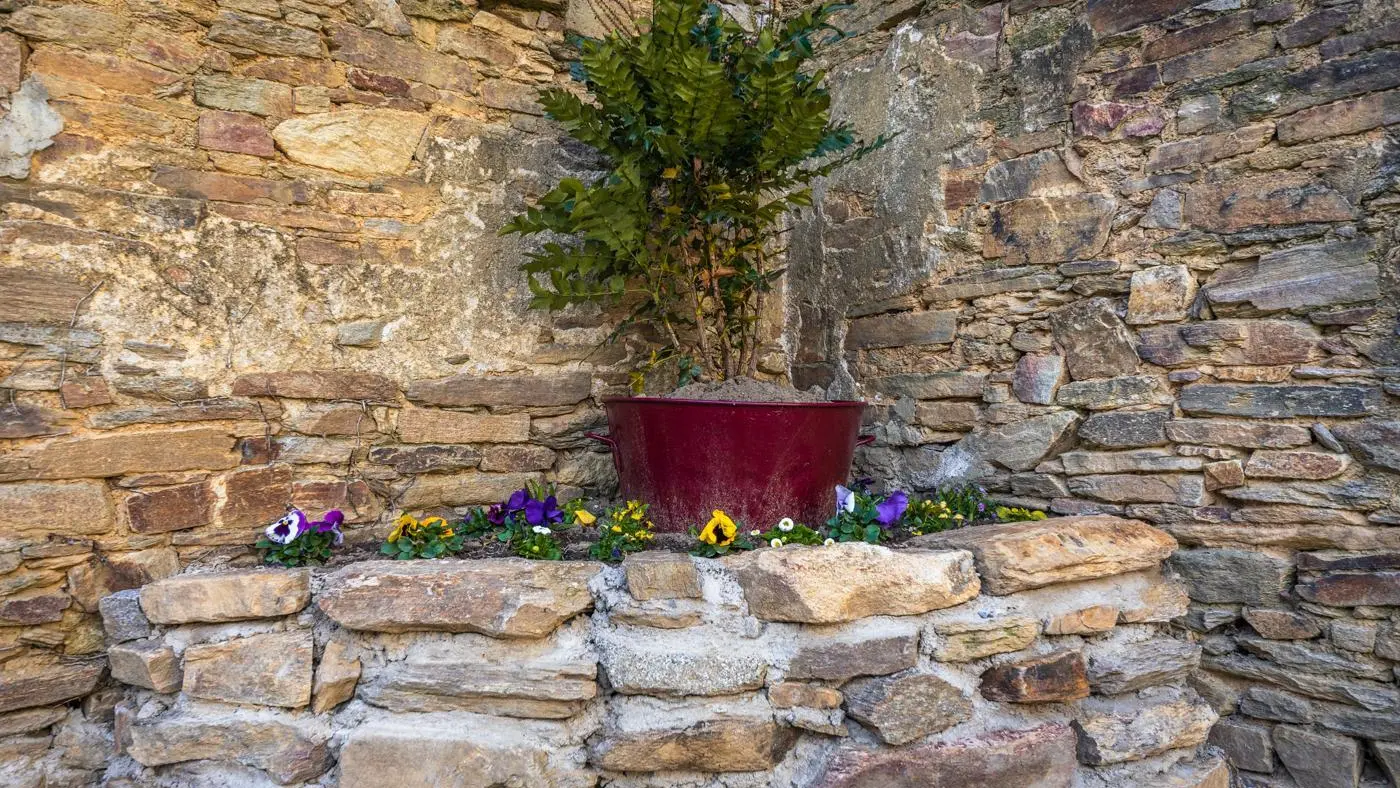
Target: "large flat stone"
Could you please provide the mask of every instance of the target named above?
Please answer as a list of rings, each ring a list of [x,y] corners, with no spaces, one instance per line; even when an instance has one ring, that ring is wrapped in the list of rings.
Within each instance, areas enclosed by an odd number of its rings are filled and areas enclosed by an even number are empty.
[[[1066,448],[1073,439],[1074,429],[1081,419],[1074,411],[1062,410],[1002,425],[978,428],[963,438],[955,447],[978,459],[1014,471],[1027,471],[1033,469],[1043,460]]]
[[[980,692],[985,699],[993,701],[1025,704],[1072,701],[1088,697],[1090,692],[1084,660],[1079,652],[1068,651],[1060,653],[1028,658],[1000,664],[985,670],[981,676]]]
[[[990,230],[984,238],[983,255],[989,258],[1002,258],[1005,265],[1058,263],[1066,261],[1092,258],[1102,250],[1108,238],[1110,225],[1118,204],[1114,198],[1105,194],[1078,194],[1058,197],[1034,197],[1000,204],[992,209]]]
[[[103,483],[96,481],[48,482],[0,484],[0,534],[23,537],[40,537],[50,533],[63,536],[97,535],[109,532],[115,524],[115,517]]]
[[[294,162],[362,177],[404,174],[411,163],[429,119],[424,114],[382,109],[359,109],[328,112],[283,120],[272,132],[278,147]]]
[[[916,666],[919,650],[919,630],[916,622],[900,625],[877,619],[838,629],[835,633],[815,630],[804,633],[788,666],[787,679],[842,681],[858,676],[891,674]]]
[[[1293,247],[1261,255],[1256,265],[1239,270],[1222,272],[1211,279],[1205,290],[1208,299],[1214,304],[1231,304],[1248,303],[1258,310],[1279,310],[1370,301],[1380,297],[1378,264],[1369,260],[1372,243],[1364,237],[1356,240]]]
[[[1359,784],[1363,762],[1363,754],[1360,743],[1349,737],[1287,725],[1280,725],[1273,730],[1273,738],[1275,750],[1288,772],[1300,786],[1327,786],[1331,788],[1353,788]]]
[[[1056,723],[1021,731],[998,731],[977,737],[872,750],[850,742],[837,749],[814,788],[927,788],[931,786],[958,786],[990,788],[1070,788],[1077,768],[1074,734],[1067,726]]]
[[[217,643],[193,645],[184,651],[184,676],[182,690],[186,696],[218,701],[298,708],[310,703],[313,674],[313,646],[311,632],[304,630],[253,635]]]
[[[0,713],[26,708],[56,704],[85,696],[93,691],[106,670],[106,661],[61,662],[49,665],[9,666],[0,675]]]
[[[313,370],[241,374],[234,380],[232,392],[236,396],[280,397],[298,399],[341,400],[339,399],[389,401],[397,398],[398,388],[393,382],[381,376],[370,373],[341,370]]]
[[[1379,419],[1366,419],[1357,422],[1337,424],[1332,429],[1337,438],[1365,464],[1400,472],[1400,421]]]
[[[751,552],[729,563],[742,587],[751,613],[762,620],[810,623],[832,623],[845,622],[878,615],[915,615],[956,605],[977,595],[979,587],[971,555],[962,551],[894,550],[862,543],[848,543],[825,547],[792,547]]]
[[[1254,227],[1319,222],[1348,221],[1354,218],[1355,210],[1345,196],[1305,173],[1283,175],[1271,175],[1248,178],[1231,178],[1223,182],[1198,184],[1187,192],[1185,204],[1185,217],[1190,224],[1208,231],[1231,232]]]
[[[517,664],[501,664],[460,660],[394,662],[360,691],[368,703],[396,712],[429,712],[462,711],[508,717],[549,719],[563,719],[576,715],[597,693],[597,663],[580,660],[528,661]]]
[[[1196,746],[1205,741],[1211,727],[1217,721],[1217,715],[1194,691],[1171,688],[1160,688],[1153,691],[1110,699],[1094,699],[1082,705],[1073,725],[1078,736],[1079,761],[1089,765],[1103,765],[1138,760],[1172,750]]]
[[[1198,384],[1185,387],[1179,394],[1178,406],[1185,412],[1191,414],[1238,416],[1256,418],[1282,418],[1327,416],[1336,417],[1363,416],[1377,410],[1380,404],[1380,389],[1376,387],[1336,385],[1259,385],[1237,384]]]
[[[1231,548],[1209,548],[1178,551],[1170,560],[1170,565],[1186,582],[1190,596],[1195,601],[1216,604],[1243,603],[1254,605],[1276,604],[1289,585],[1292,575],[1292,565],[1287,560],[1261,552]]]
[[[1308,445],[1312,440],[1311,431],[1304,425],[1238,421],[1222,419],[1178,419],[1167,421],[1164,426],[1166,434],[1173,442],[1256,449],[1261,448],[1288,448]]]
[[[654,632],[640,638],[635,631],[615,631],[599,634],[599,659],[612,688],[619,693],[664,696],[700,696],[729,695],[756,690],[763,686],[767,670],[767,658],[761,651],[728,640],[719,632],[706,628],[687,628]]]
[[[438,721],[429,716],[425,722],[391,719],[359,725],[350,733],[340,755],[340,787],[345,788],[487,788],[491,786],[529,786],[533,788],[584,788],[593,784],[576,762],[582,758],[556,729],[483,717],[463,717],[459,715]]]
[[[1094,692],[1106,695],[1115,695],[1133,692],[1152,686],[1177,682],[1185,677],[1199,664],[1201,649],[1199,645],[1168,637],[1157,637],[1148,640],[1129,643],[1104,642],[1092,644],[1085,649],[1090,685]]]
[[[957,324],[957,310],[943,311],[927,311],[865,317],[851,321],[845,342],[848,348],[857,349],[952,343],[955,336]]]
[[[407,408],[400,411],[397,424],[400,440],[409,444],[500,443],[524,442],[529,439],[530,418],[524,414],[500,416],[421,408]]]
[[[601,739],[593,745],[590,762],[601,769],[631,772],[681,771],[716,772],[751,772],[768,770],[779,762],[795,740],[795,733],[774,721],[771,708],[765,700],[750,698],[694,702],[681,701],[666,703],[636,698],[614,703],[611,724],[604,728]]]
[[[150,621],[161,624],[212,623],[285,616],[301,611],[310,600],[310,573],[305,570],[283,570],[279,571],[244,571],[203,575],[185,575],[165,579],[144,586],[141,591],[141,607]]]
[[[424,404],[448,407],[489,406],[528,406],[549,407],[575,404],[589,397],[592,383],[590,374],[585,372],[552,374],[487,376],[461,375],[439,379],[415,381],[408,388],[406,394],[410,400]]]
[[[197,760],[230,761],[266,771],[272,779],[281,784],[297,783],[313,779],[323,773],[333,763],[326,743],[330,732],[284,715],[235,711],[170,713],[151,720],[138,721],[128,728],[130,739],[125,752],[143,766],[158,766]]]
[[[234,450],[235,438],[228,429],[203,427],[56,439],[28,450],[0,458],[0,480],[100,478],[145,473],[224,469],[236,466],[240,458]]]
[[[327,589],[316,601],[322,610],[340,626],[353,630],[387,632],[431,631],[472,632],[503,638],[540,638],[554,631],[563,621],[593,608],[587,582],[601,569],[598,564],[586,562],[534,562],[521,559],[487,559],[470,561],[441,560],[417,562],[372,561],[348,566],[330,576]]]
[[[969,718],[973,711],[972,702],[960,689],[932,674],[907,673],[894,676],[858,679],[843,686],[847,714],[872,728],[884,743],[898,746],[951,727]]]
[[[1109,576],[1156,566],[1171,554],[1177,545],[1170,536],[1141,522],[1108,516],[1053,518],[1045,520],[972,527],[917,538],[912,542],[920,546],[972,550],[984,592],[999,595],[1055,584]]]
[[[1111,301],[1105,298],[1093,298],[1076,302],[1051,313],[1051,324],[1056,342],[1064,349],[1070,378],[1076,381],[1133,374],[1136,370],[1139,359],[1133,345],[1131,334],[1116,312]]]
[[[1375,571],[1348,573],[1329,573],[1297,585],[1295,591],[1305,600],[1319,604],[1337,607],[1382,606],[1400,606],[1400,571]]]

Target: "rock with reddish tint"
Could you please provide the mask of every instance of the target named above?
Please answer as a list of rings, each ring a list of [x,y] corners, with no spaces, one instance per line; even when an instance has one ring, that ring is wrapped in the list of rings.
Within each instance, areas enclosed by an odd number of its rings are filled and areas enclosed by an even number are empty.
[[[784,681],[769,687],[768,696],[770,703],[776,708],[788,708],[801,707],[819,709],[836,709],[842,705],[844,697],[841,691],[820,685],[789,681]]]
[[[280,397],[296,399],[393,401],[398,395],[398,387],[385,377],[370,373],[335,370],[319,370],[264,373],[249,373],[238,376],[233,382],[233,395],[238,396]]]
[[[231,761],[265,771],[278,784],[301,783],[315,778],[331,767],[332,759],[327,744],[329,733],[313,723],[277,713],[229,709],[213,711],[170,713],[154,718],[135,721],[126,728],[129,738],[125,752],[143,766],[156,766],[200,760]]]
[[[847,715],[871,727],[884,743],[899,746],[950,727],[970,718],[973,710],[972,702],[958,688],[931,674],[908,673],[891,676],[854,680],[843,687]]]
[[[171,693],[180,689],[182,682],[181,663],[173,649],[159,640],[141,640],[112,646],[107,652],[112,678],[126,684],[153,690],[159,693]]]
[[[1090,691],[1084,660],[1078,652],[1063,653],[1025,659],[998,665],[987,670],[981,676],[980,692],[984,698],[997,702],[1028,703],[1062,702],[1087,698]]]
[[[369,462],[390,466],[399,474],[415,474],[470,469],[478,466],[482,458],[482,451],[476,447],[451,445],[418,445],[414,446],[377,446],[370,449]]]
[[[1312,479],[1316,480],[1332,478],[1344,472],[1350,463],[1350,458],[1343,454],[1306,451],[1258,450],[1253,453],[1244,467],[1244,474],[1250,477],[1280,479]]]
[[[809,623],[840,623],[878,615],[915,615],[956,605],[977,596],[979,585],[970,554],[962,551],[892,551],[883,547],[854,542],[824,547],[793,546],[779,550],[762,550],[744,554],[729,563],[744,593],[751,614],[763,620]]]
[[[1117,208],[1117,201],[1107,194],[1082,194],[1059,197],[1037,197],[1003,203],[992,209],[990,232],[984,237],[983,256],[990,258],[1001,258],[1004,265],[1059,263],[1072,260],[1088,259],[1098,254],[1107,242],[1111,220]]]
[[[62,620],[64,611],[70,607],[72,600],[69,595],[60,591],[40,594],[23,598],[13,598],[0,600],[0,623],[7,626],[24,625],[32,625],[56,622]]]
[[[447,407],[490,406],[524,406],[547,407],[576,404],[590,396],[592,383],[590,374],[581,372],[552,374],[485,376],[463,375],[432,380],[415,381],[407,389],[407,398],[421,404]]]
[[[262,526],[273,522],[285,513],[287,503],[293,496],[292,473],[288,465],[275,465],[270,467],[236,471],[225,477],[224,494],[219,510],[219,519],[224,527],[252,526]]]
[[[1305,174],[1293,175],[1273,175],[1242,179],[1232,179],[1219,183],[1206,183],[1193,187],[1187,192],[1185,219],[1200,229],[1219,232],[1232,232],[1258,226],[1282,225],[1315,222],[1348,221],[1355,217],[1355,209],[1344,195]],[[1287,279],[1274,287],[1289,284]]]
[[[202,575],[186,575],[168,578],[145,586],[141,589],[141,607],[150,621],[161,624],[214,623],[286,616],[301,611],[310,600],[310,573],[306,570],[257,571],[253,570]]]
[[[181,530],[207,525],[213,521],[215,496],[207,481],[150,491],[137,491],[127,498],[125,503],[127,515],[132,530],[138,533],[161,533]]]
[[[846,338],[846,348],[859,349],[952,343],[955,336],[957,325],[957,311],[929,311],[870,316],[851,321]]]
[[[180,567],[178,555],[171,548],[151,548],[153,549],[94,556],[84,563],[73,566],[67,572],[68,589],[78,607],[87,612],[97,611],[101,599],[118,591],[137,589],[151,582],[178,574]]]
[[[1221,419],[1178,419],[1165,422],[1165,435],[1173,442],[1257,449],[1262,448],[1288,448],[1308,445],[1312,440],[1311,431],[1303,425],[1237,421]]]
[[[1328,573],[1314,579],[1299,583],[1295,589],[1298,595],[1309,602],[1334,607],[1349,607],[1370,606],[1379,607],[1400,605],[1400,571],[1373,571],[1349,573]]]
[[[1288,610],[1257,608],[1246,608],[1243,612],[1244,619],[1258,634],[1268,639],[1287,640],[1306,640],[1318,637],[1321,633],[1321,627],[1312,619],[1300,613]]]
[[[26,708],[51,705],[86,696],[96,688],[98,682],[106,672],[106,661],[58,662],[50,664],[10,664],[0,675],[0,713]]]
[[[1169,535],[1138,521],[1109,516],[1052,518],[1045,520],[983,526],[973,529],[962,529],[915,538],[914,543],[921,546],[972,550],[984,592],[1001,595],[1054,584],[1108,576],[1155,567],[1173,553],[1177,543]]]
[[[225,702],[299,708],[310,704],[313,673],[313,648],[311,631],[303,630],[253,635],[221,642],[195,645],[186,648],[183,657],[184,674],[182,688],[184,694],[191,697]]]
[[[665,702],[648,699],[622,699],[612,704],[610,722],[591,749],[589,760],[594,766],[611,771],[640,772],[676,771],[721,772],[748,772],[769,770],[780,761],[796,739],[795,732],[774,722],[771,707],[759,697],[722,700]]]
[[[1169,751],[1196,746],[1204,742],[1218,716],[1194,691],[1162,687],[1132,695],[1113,698],[1095,698],[1083,704],[1072,724],[1078,737],[1078,756],[1081,763],[1096,766],[1139,760]]]
[[[1103,298],[1094,298],[1075,302],[1052,313],[1051,322],[1056,342],[1064,349],[1069,375],[1073,381],[1129,375],[1136,371],[1139,359],[1133,345],[1131,334],[1118,316],[1110,300]]]
[[[1034,788],[1069,788],[1074,782],[1077,769],[1074,734],[1067,726],[1056,723],[1021,731],[1002,731],[985,734],[976,738],[919,744],[893,749],[870,750],[853,743],[843,745],[834,752],[821,777],[813,783],[813,788],[924,788],[935,785]]]
[[[250,114],[216,111],[209,111],[201,114],[197,126],[198,145],[202,148],[269,158],[276,155],[275,144],[262,119]]]
[[[447,632],[473,632],[500,638],[540,638],[554,631],[562,622],[593,608],[588,583],[601,567],[591,562],[538,562],[521,559],[487,559],[483,560],[415,562],[371,561],[351,565],[329,576],[327,589],[316,601],[323,612],[344,629],[378,632],[436,631]],[[395,600],[393,605],[383,604],[386,597]]]
[[[1184,320],[1196,293],[1196,279],[1185,265],[1162,265],[1134,272],[1132,276],[1126,322],[1134,325]]]
[[[1033,354],[1027,353],[1017,361],[1012,382],[1012,390],[1018,400],[1025,403],[1048,405],[1054,402],[1055,394],[1059,387],[1066,380],[1065,360],[1062,356]]]

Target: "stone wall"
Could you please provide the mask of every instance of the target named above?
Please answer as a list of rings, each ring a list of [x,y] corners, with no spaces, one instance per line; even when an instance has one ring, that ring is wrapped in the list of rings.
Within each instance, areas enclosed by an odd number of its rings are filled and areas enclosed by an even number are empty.
[[[833,63],[839,107],[866,135],[885,127],[904,131],[889,148],[825,184],[815,214],[799,222],[793,239],[795,380],[880,398],[879,441],[857,460],[866,475],[925,489],[973,478],[1004,502],[1065,514],[1106,512],[1144,519],[1174,535],[1184,547],[1173,559],[1193,593],[1186,626],[1203,637],[1207,652],[1198,681],[1227,720],[1217,731],[1249,785],[1356,785],[1363,756],[1369,780],[1396,780],[1396,661],[1400,656],[1400,342],[1397,338],[1400,184],[1400,7],[1393,2],[1226,2],[1013,0],[1007,3],[865,3],[856,13],[870,34]]]
[[[502,559],[356,563],[334,571],[276,570],[183,574],[102,599],[112,677],[125,686],[109,742],[75,710],[61,723],[47,759],[17,758],[0,767],[12,786],[45,769],[71,779],[82,758],[114,786],[321,784],[345,786],[802,786],[1051,786],[1228,788],[1226,764],[1202,746],[1216,714],[1185,682],[1201,647],[1165,635],[1165,624],[1186,612],[1185,590],[1159,566],[1175,545],[1169,535],[1138,522],[1091,516],[990,527],[972,541],[953,534],[898,551],[863,544],[769,549],[716,561],[663,552],[632,556],[620,566]],[[39,683],[0,696],[11,715],[65,717],[57,703],[82,688]],[[85,730],[82,754],[63,738]]]

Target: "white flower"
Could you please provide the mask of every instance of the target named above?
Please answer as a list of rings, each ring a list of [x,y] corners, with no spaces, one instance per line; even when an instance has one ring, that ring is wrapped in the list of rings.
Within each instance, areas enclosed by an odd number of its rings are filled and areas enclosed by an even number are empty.
[[[835,540],[831,538],[827,538],[823,543],[824,546],[831,546],[836,544]]]
[[[777,525],[778,529],[783,532],[789,532],[793,530],[795,526],[794,521],[790,518],[782,518]]]
[[[551,534],[552,530],[548,527],[544,526],[533,526],[532,530],[537,534],[546,535]]]
[[[307,528],[307,520],[304,514],[298,510],[292,509],[289,513],[270,525],[265,530],[265,534],[271,542],[284,545],[289,544],[300,536]]]
[[[782,547],[784,542],[779,538],[775,538],[770,541],[770,546],[775,548]]]
[[[757,529],[753,529],[750,533],[751,536],[759,536],[761,533],[761,531]]]

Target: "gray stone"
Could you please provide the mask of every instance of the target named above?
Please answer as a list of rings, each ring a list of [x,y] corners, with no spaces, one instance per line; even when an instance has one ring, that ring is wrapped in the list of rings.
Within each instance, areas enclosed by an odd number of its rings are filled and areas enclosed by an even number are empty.
[[[1078,754],[1080,762],[1089,765],[1104,765],[1139,760],[1171,750],[1195,746],[1205,741],[1210,728],[1217,721],[1217,715],[1194,691],[1162,687],[1132,695],[1109,698],[1092,698],[1081,705],[1073,725],[1078,737]]]
[[[1385,715],[1400,707],[1400,693],[1391,685],[1334,675],[1316,674],[1278,665],[1272,662],[1239,654],[1227,654],[1216,656],[1202,656],[1202,667],[1208,670],[1258,682],[1270,684],[1307,696],[1361,707],[1369,712],[1381,712],[1375,719],[1385,719]],[[1393,724],[1393,719],[1385,724]]]
[[[1180,193],[1171,189],[1165,189],[1158,192],[1139,223],[1140,227],[1152,229],[1180,229],[1183,225],[1183,201]],[[1129,322],[1134,322],[1130,317]]]
[[[958,448],[984,461],[1015,471],[1027,471],[1036,467],[1041,461],[1065,448],[1074,435],[1074,427],[1079,421],[1079,415],[1071,411],[1059,411],[1000,426],[977,429],[963,438],[954,448]]]
[[[1338,439],[1365,464],[1400,472],[1400,421],[1380,419],[1367,419],[1356,422],[1336,424],[1333,431]]]
[[[1233,718],[1220,720],[1212,729],[1208,741],[1223,750],[1230,764],[1236,768],[1248,771],[1271,773],[1274,769],[1273,746],[1269,728],[1252,722]]]
[[[377,347],[382,340],[384,330],[387,324],[385,320],[365,320],[341,324],[337,328],[336,344],[340,346],[370,348]]]
[[[601,664],[614,691],[624,694],[683,697],[688,696],[731,695],[762,688],[767,670],[767,662],[763,654],[755,649],[738,648],[718,633],[705,628],[656,631],[643,638],[632,636],[606,637],[599,650]]]
[[[102,598],[99,602],[99,609],[107,638],[112,644],[149,637],[151,630],[150,624],[140,606],[140,589],[127,589]]]
[[[9,111],[0,120],[0,177],[23,179],[28,178],[32,154],[52,146],[53,138],[64,129],[64,120],[48,103],[49,95],[37,74],[31,74],[9,100]]]
[[[1348,676],[1382,682],[1390,680],[1393,676],[1390,666],[1385,662],[1366,655],[1339,650],[1323,642],[1298,640],[1273,640],[1244,636],[1237,641],[1242,651],[1268,660],[1276,664],[1306,672],[1337,676]]]
[[[1069,788],[1077,771],[1074,753],[1074,735],[1066,725],[1055,723],[1021,731],[1006,730],[947,741],[916,744],[898,748],[871,749],[853,744],[839,747],[812,788],[927,788],[931,786],[972,786],[1031,788]]]
[[[1256,265],[1242,270],[1225,270],[1213,277],[1205,288],[1208,299],[1215,304],[1249,303],[1257,309],[1267,311],[1349,303],[1372,300],[1381,297],[1378,285],[1379,267],[1367,259],[1373,243],[1363,237],[1356,240],[1292,247],[1262,255]]]
[[[1058,153],[1052,150],[1045,150],[1030,155],[999,162],[989,169],[982,184],[978,198],[979,202],[1002,202],[1030,197],[1062,196],[1083,190],[1082,184],[1065,166]]]
[[[1378,626],[1374,621],[1359,621],[1337,620],[1331,623],[1329,629],[1329,637],[1334,646],[1340,649],[1360,653],[1369,653],[1374,651],[1377,642]]]
[[[1172,568],[1187,582],[1188,592],[1193,600],[1209,603],[1243,603],[1253,605],[1276,604],[1291,584],[1292,566],[1288,561],[1260,552],[1230,548],[1207,548],[1177,551],[1168,561]]]
[[[1146,375],[1130,375],[1112,378],[1077,381],[1060,386],[1056,399],[1058,405],[1075,407],[1098,411],[1136,405],[1166,404],[1170,398],[1162,389],[1159,379]]]
[[[579,784],[575,774],[584,754],[548,727],[471,715],[458,715],[450,725],[425,725],[400,719],[383,719],[361,724],[349,731],[339,758],[341,788],[380,788],[387,785],[412,786],[540,786],[544,788],[571,788]]]
[[[1165,426],[1171,418],[1171,409],[1156,409],[1148,411],[1128,412],[1102,412],[1091,414],[1079,427],[1077,433],[1080,439],[1105,448],[1123,448],[1157,446],[1167,444]]]
[[[846,338],[846,348],[859,349],[952,343],[955,336],[957,325],[957,310],[912,312],[874,316],[856,319],[851,322]]]
[[[876,392],[895,397],[908,397],[918,400],[957,398],[981,398],[987,377],[986,372],[934,372],[901,374],[875,378],[867,383]]]
[[[1094,692],[1106,695],[1115,695],[1132,692],[1152,686],[1177,682],[1191,672],[1199,663],[1202,648],[1195,644],[1167,637],[1159,637],[1135,643],[1118,643],[1106,642],[1092,645],[1085,650],[1089,683]]]
[[[1380,388],[1363,386],[1312,385],[1198,384],[1185,387],[1180,394],[1178,405],[1183,411],[1194,414],[1238,416],[1258,418],[1280,418],[1330,416],[1361,416],[1375,411],[1380,405]]]
[[[1129,331],[1115,312],[1111,301],[1105,298],[1092,298],[1061,308],[1052,314],[1051,323],[1056,342],[1064,349],[1070,378],[1076,381],[1130,374],[1137,370],[1138,359]]]
[[[1371,750],[1375,760],[1390,781],[1391,785],[1400,785],[1400,744],[1388,742],[1371,742]]]
[[[574,659],[525,660],[507,664],[472,660],[428,660],[391,663],[373,681],[359,690],[366,703],[396,712],[433,712],[464,711],[506,717],[550,719],[565,719],[578,713],[586,703],[597,695],[597,665],[590,660]]]
[[[1108,238],[1111,222],[1117,207],[1116,199],[1106,194],[1076,194],[1059,197],[1035,197],[998,204],[991,211],[989,232],[984,236],[982,253],[986,258],[1001,258],[1005,264],[1042,264],[1092,258],[1102,250]]]
[[[1362,752],[1359,743],[1348,737],[1281,724],[1273,730],[1273,739],[1277,753],[1292,778],[1303,788],[1354,788],[1359,784],[1362,764]]]
[[[1056,355],[1025,354],[1017,361],[1012,381],[1012,391],[1021,402],[1035,404],[1048,405],[1054,402],[1056,392],[1065,379],[1065,366],[1063,357]]]
[[[1165,503],[1186,506],[1200,506],[1205,504],[1206,496],[1203,477],[1196,475],[1161,475],[1108,474],[1077,476],[1071,477],[1067,482],[1072,493],[1114,503]]]
[[[809,636],[801,642],[788,667],[787,678],[791,680],[818,679],[832,681],[843,681],[857,676],[886,675],[914,667],[918,657],[918,630],[910,628],[893,631],[867,626],[829,635]]]
[[[1162,473],[1200,471],[1206,462],[1203,458],[1180,456],[1168,449],[1140,449],[1131,451],[1107,452],[1072,451],[1059,455],[1066,474],[1073,475],[1128,473]]]
[[[973,712],[972,702],[955,686],[934,675],[915,673],[905,673],[898,675],[852,681],[843,687],[847,712],[853,718],[871,727],[885,743],[898,746],[951,727],[969,718]]]
[[[1217,419],[1178,419],[1165,422],[1165,435],[1173,442],[1256,449],[1261,448],[1288,448],[1308,445],[1311,439],[1309,430],[1301,425],[1285,424],[1255,423]]]
[[[125,751],[137,762],[147,767],[201,760],[231,761],[264,770],[278,783],[287,784],[308,781],[323,773],[332,763],[325,736],[313,726],[280,714],[227,710],[168,714],[149,720],[140,720],[128,728],[130,739]]]

